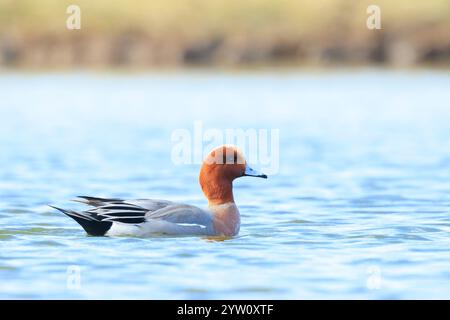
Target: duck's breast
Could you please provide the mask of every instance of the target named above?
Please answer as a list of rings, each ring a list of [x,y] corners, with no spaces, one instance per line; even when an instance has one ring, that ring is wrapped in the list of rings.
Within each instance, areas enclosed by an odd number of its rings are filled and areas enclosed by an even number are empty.
[[[213,214],[213,218],[214,234],[221,236],[234,236],[238,234],[240,229],[240,214],[238,209],[234,201],[229,203],[222,204],[220,205],[210,206],[210,210],[211,210]]]

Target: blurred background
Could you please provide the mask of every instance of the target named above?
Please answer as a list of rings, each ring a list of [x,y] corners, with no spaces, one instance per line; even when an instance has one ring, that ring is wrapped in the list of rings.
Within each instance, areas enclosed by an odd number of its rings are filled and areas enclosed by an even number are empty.
[[[0,0],[0,66],[7,68],[15,67],[26,68],[106,68],[110,67],[151,68],[190,66],[240,67],[245,66],[284,66],[311,65],[315,66],[342,65],[372,65],[387,66],[448,65],[450,60],[450,6],[447,0],[396,0],[359,1],[347,0],[209,0],[149,0],[110,1],[68,0]],[[66,9],[71,3],[81,7],[81,30],[66,30]],[[366,8],[372,4],[379,6],[381,10],[382,30],[369,30],[366,26],[367,17]]]

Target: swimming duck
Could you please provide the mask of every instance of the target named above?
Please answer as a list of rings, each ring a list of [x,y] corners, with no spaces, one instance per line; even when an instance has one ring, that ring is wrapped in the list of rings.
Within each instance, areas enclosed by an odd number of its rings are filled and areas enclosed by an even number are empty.
[[[67,210],[52,206],[73,219],[83,227],[87,234],[94,236],[138,236],[143,237],[157,234],[178,235],[196,235],[232,237],[238,234],[240,227],[240,214],[233,197],[233,181],[237,178],[245,176],[256,177],[267,179],[266,175],[258,172],[249,167],[244,157],[239,149],[233,146],[221,146],[211,151],[204,160],[200,171],[199,182],[203,192],[208,200],[208,209],[203,209],[189,205],[163,200],[144,199],[134,200],[125,200],[114,198],[102,198],[83,196],[78,197],[74,201],[80,202],[93,207],[85,211]]]

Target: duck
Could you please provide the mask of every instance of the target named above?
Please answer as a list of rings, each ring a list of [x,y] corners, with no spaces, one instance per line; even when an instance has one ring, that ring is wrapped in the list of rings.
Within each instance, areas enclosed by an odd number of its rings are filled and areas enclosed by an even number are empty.
[[[72,200],[89,206],[88,210],[82,211],[61,208],[51,205],[50,206],[76,221],[85,231],[90,236],[127,236],[148,237],[158,235],[185,236],[193,236],[197,235],[206,236],[231,237],[238,235],[241,221],[239,210],[234,200],[233,191],[233,180],[242,177],[254,177],[267,179],[267,175],[252,169],[248,164],[242,152],[237,147],[230,145],[224,145],[213,149],[205,158],[201,167],[198,181],[203,192],[208,201],[207,209],[166,200],[150,199],[127,200],[116,198],[103,198],[87,196],[80,196]]]

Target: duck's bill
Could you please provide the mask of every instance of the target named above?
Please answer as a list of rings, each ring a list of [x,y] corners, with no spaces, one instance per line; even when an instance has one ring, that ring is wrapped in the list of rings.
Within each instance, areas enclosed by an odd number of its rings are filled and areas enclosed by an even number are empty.
[[[257,171],[253,169],[247,165],[245,169],[244,176],[258,177],[261,178],[267,179],[267,175]]]

